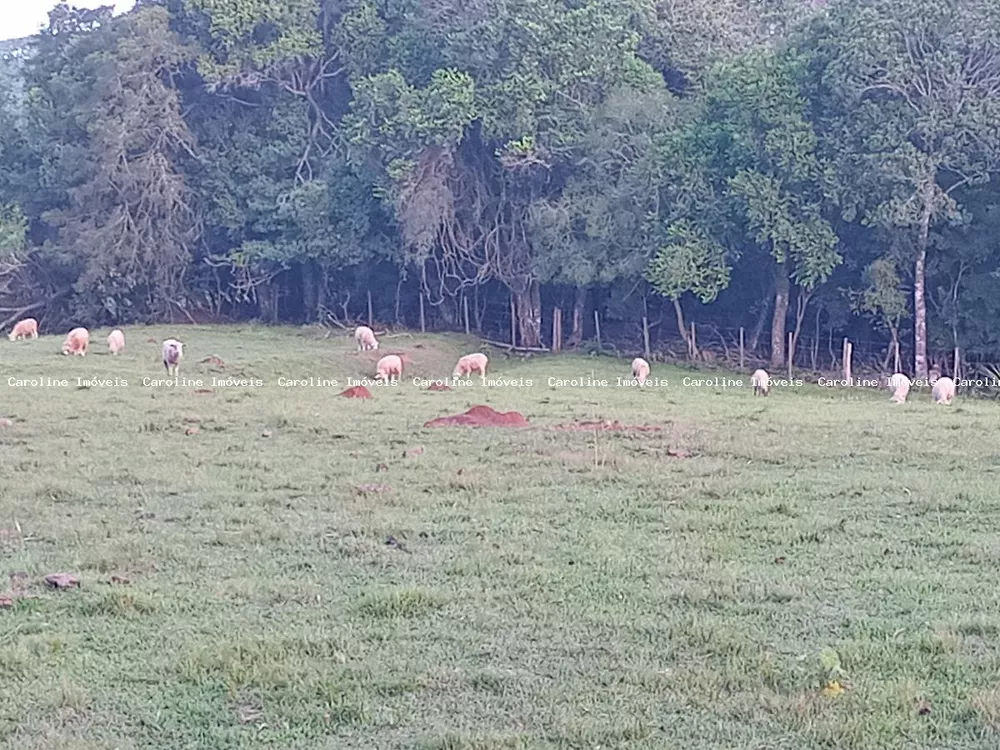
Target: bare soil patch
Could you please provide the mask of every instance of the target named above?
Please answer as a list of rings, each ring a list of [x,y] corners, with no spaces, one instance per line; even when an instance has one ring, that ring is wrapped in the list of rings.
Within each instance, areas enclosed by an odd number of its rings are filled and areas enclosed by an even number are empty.
[[[371,392],[364,386],[354,386],[346,390],[337,395],[347,398],[357,398],[368,399],[372,398]]]
[[[504,412],[498,412],[486,405],[477,405],[462,414],[437,418],[424,423],[424,427],[459,426],[528,426],[528,420],[520,413],[516,411]]]
[[[612,421],[605,420],[601,421],[591,421],[557,425],[551,429],[566,431],[623,432],[658,432],[662,430],[660,426],[646,425],[627,425],[615,420]]]

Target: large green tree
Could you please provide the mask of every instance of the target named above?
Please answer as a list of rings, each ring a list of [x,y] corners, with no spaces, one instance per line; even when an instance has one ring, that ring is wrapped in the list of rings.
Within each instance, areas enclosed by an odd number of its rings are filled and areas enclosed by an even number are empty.
[[[86,144],[74,182],[68,190],[68,204],[45,215],[59,234],[59,243],[83,265],[77,285],[83,315],[87,318],[131,319],[169,313],[170,305],[185,307],[185,277],[196,236],[196,226],[185,181],[176,164],[181,154],[192,154],[195,144],[181,111],[178,93],[168,79],[193,57],[168,28],[168,14],[163,7],[148,6],[114,21],[115,33],[107,46],[88,55],[81,64],[91,77],[91,86],[71,116],[85,132]]]
[[[237,3],[214,0],[193,0],[175,11],[176,23],[205,50],[197,60],[198,77],[188,92],[192,126],[200,141],[200,159],[189,168],[197,183],[209,251],[207,263],[229,280],[213,296],[237,305],[252,302],[262,317],[275,322],[286,311],[299,310],[306,320],[316,320],[329,304],[328,293],[338,272],[362,263],[372,266],[388,255],[390,225],[369,183],[347,163],[340,120],[350,103],[341,48],[344,40],[343,9],[337,3],[302,0],[280,4],[252,1]]]
[[[659,141],[675,126],[679,118],[680,103],[661,87],[642,95],[630,88],[615,92],[594,112],[575,151],[573,167],[558,195],[539,199],[531,208],[529,230],[537,251],[536,269],[541,280],[572,290],[571,332],[567,344],[578,344],[583,338],[584,311],[589,289],[606,287],[620,280],[639,280],[658,245],[662,217],[667,205],[667,175],[658,156]]]
[[[345,55],[353,69],[353,142],[360,161],[377,165],[401,223],[410,260],[437,288],[427,290],[440,296],[494,278],[508,287],[515,301],[520,343],[532,347],[542,343],[539,254],[545,243],[532,235],[533,210],[540,202],[558,199],[588,131],[592,111],[624,87],[641,94],[662,86],[662,79],[637,57],[639,35],[630,25],[633,19],[628,6],[593,2],[574,5],[557,1],[502,3],[485,0],[472,4],[443,2],[414,8],[405,18],[394,18],[363,3],[346,21],[353,28],[371,29],[371,34],[357,35]],[[382,49],[373,51],[371,37],[385,39]]]
[[[867,220],[910,233],[913,238],[914,373],[922,379],[928,375],[926,275],[931,231],[937,221],[959,219],[956,190],[986,180],[1000,162],[1000,8],[993,0],[846,0],[833,6],[829,25],[821,28],[821,40],[828,49],[827,84],[841,99],[834,106],[845,113],[842,144],[845,154],[881,183],[877,204],[869,207]]]
[[[674,160],[681,184],[688,186],[689,199],[678,202],[668,230],[668,238],[650,269],[650,279],[656,288],[675,301],[684,290],[694,292],[704,301],[710,301],[730,283],[732,264],[745,253],[757,254],[770,267],[773,280],[773,311],[771,329],[771,365],[777,369],[785,362],[785,339],[792,284],[798,288],[800,300],[795,332],[797,337],[809,296],[842,260],[837,248],[838,240],[827,217],[832,211],[827,184],[833,177],[818,149],[818,140],[808,119],[806,102],[796,86],[795,58],[763,52],[750,55],[737,62],[717,66],[710,79],[700,111],[680,138],[674,139],[664,157]]]

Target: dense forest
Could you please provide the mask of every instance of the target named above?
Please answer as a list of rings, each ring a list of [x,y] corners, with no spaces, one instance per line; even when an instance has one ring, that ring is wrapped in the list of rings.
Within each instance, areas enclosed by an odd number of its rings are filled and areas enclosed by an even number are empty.
[[[832,367],[848,335],[864,359],[891,368],[898,341],[905,371],[918,377],[958,348],[968,363],[994,362],[1000,352],[1000,192],[990,178],[1000,171],[1000,4],[993,0],[169,0],[142,0],[128,15],[57,5],[43,33],[0,49],[0,323],[31,313],[47,328],[169,320],[219,320],[424,326],[430,330],[472,330],[529,348],[549,346],[559,310],[562,346],[589,346],[600,328],[605,344],[639,351],[645,317],[654,348],[704,360],[733,349],[741,328],[749,350],[783,368],[791,346],[796,367]]]

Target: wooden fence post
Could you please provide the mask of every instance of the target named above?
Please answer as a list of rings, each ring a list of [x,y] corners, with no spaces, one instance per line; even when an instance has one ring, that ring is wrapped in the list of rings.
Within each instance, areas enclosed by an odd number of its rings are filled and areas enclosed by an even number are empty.
[[[792,348],[793,342],[793,333],[789,332],[788,334],[787,357],[787,361],[789,381],[792,381],[793,367],[793,363],[794,353]]]

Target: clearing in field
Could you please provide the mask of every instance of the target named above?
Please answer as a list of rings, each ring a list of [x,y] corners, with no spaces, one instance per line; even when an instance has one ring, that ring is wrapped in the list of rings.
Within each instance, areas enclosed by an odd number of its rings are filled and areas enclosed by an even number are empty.
[[[525,748],[996,748],[1000,739],[1000,587],[998,408],[960,396],[951,407],[934,406],[925,387],[895,406],[885,390],[774,387],[767,398],[753,398],[747,373],[694,373],[653,363],[652,376],[669,382],[656,388],[618,387],[630,374],[630,361],[567,355],[519,360],[490,350],[490,378],[519,385],[427,387],[448,378],[459,356],[479,349],[478,341],[434,336],[386,338],[378,351],[358,353],[350,335],[326,338],[311,329],[183,327],[125,330],[130,346],[115,358],[95,344],[85,358],[60,356],[61,336],[0,345],[0,742],[8,748],[408,748],[466,750]],[[369,385],[372,399],[339,398],[390,352],[406,357],[400,386]],[[527,424],[514,428],[424,426],[480,406],[522,414]],[[172,335],[185,343],[180,385],[144,385],[144,379],[164,379],[159,342]],[[550,379],[609,380],[609,387],[547,385]],[[716,376],[743,381],[743,387],[714,386]],[[685,376],[710,382],[685,388]]]

